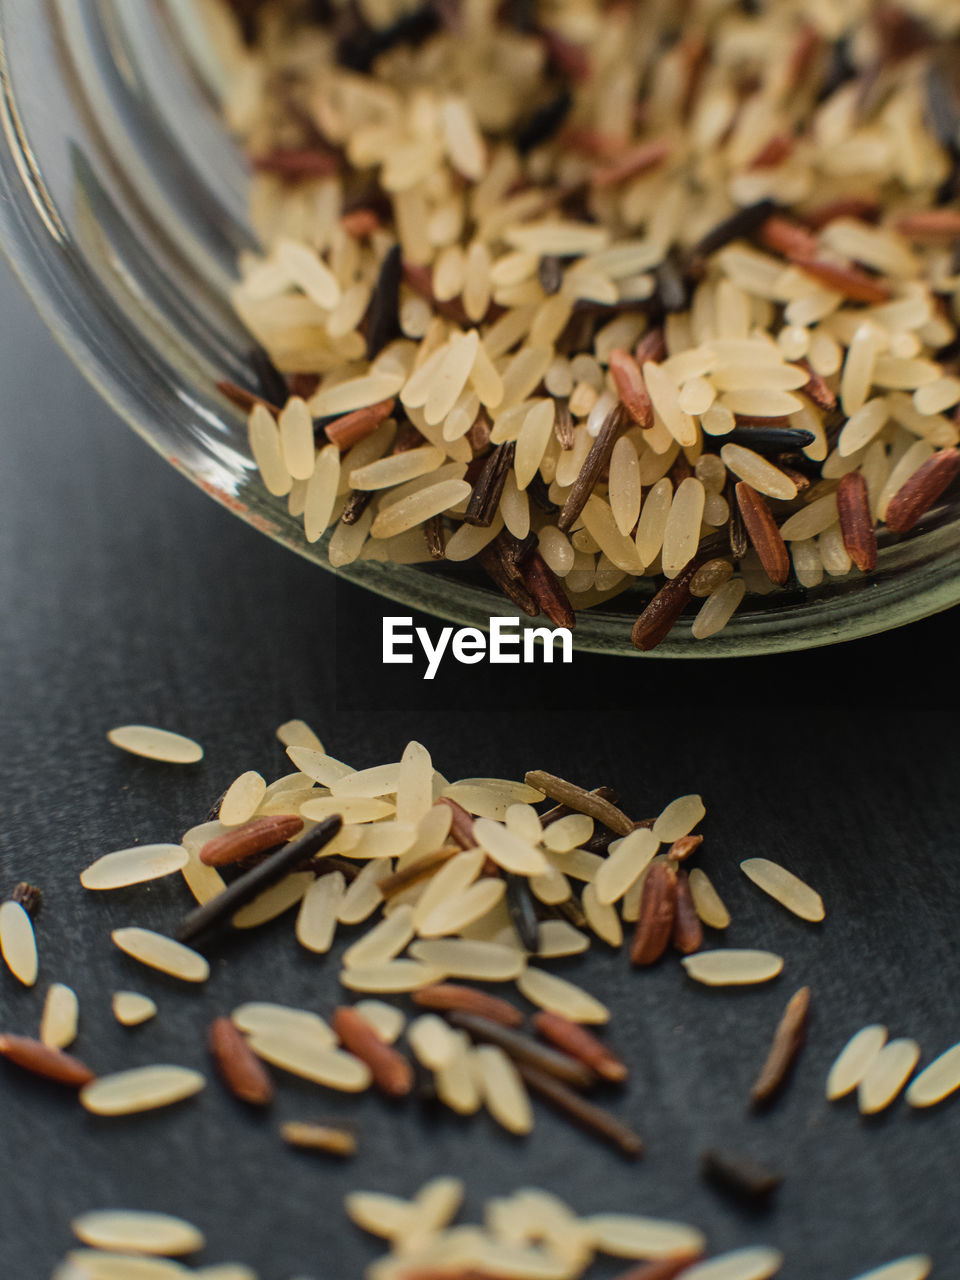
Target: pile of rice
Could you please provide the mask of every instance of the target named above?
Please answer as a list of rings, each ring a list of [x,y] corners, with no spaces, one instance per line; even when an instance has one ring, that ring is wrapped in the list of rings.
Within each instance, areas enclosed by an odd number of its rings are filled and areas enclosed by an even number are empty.
[[[230,74],[224,112],[252,158],[252,217],[264,251],[243,255],[234,305],[281,375],[255,385],[263,400],[250,416],[251,448],[270,493],[285,497],[311,543],[327,535],[331,563],[474,559],[524,609],[571,625],[573,613],[630,589],[683,579],[684,599],[704,597],[692,633],[702,639],[724,627],[746,592],[765,593],[790,576],[803,589],[876,563],[863,531],[883,524],[894,495],[935,455],[950,454],[888,522],[899,535],[935,504],[958,468],[957,288],[960,4],[922,0],[879,6],[856,0],[731,4],[615,5],[586,0],[496,4],[493,0],[334,0],[320,4],[207,1]],[[771,510],[776,555],[741,521],[738,481]],[[857,522],[836,497],[843,476],[857,471],[866,483]],[[604,423],[603,447],[575,486]],[[499,445],[496,483],[481,473]]]
[[[786,967],[774,952],[703,946],[731,926],[730,915],[702,868],[686,869],[702,850],[700,796],[682,795],[649,819],[630,819],[607,787],[588,791],[537,769],[522,782],[490,777],[447,781],[421,743],[409,742],[400,759],[357,770],[330,755],[308,724],[293,719],[277,730],[295,770],[271,783],[250,769],[232,780],[209,817],[174,844],[139,845],[100,855],[79,874],[84,888],[98,895],[178,875],[213,928],[200,945],[212,951],[225,931],[248,931],[295,911],[297,941],[315,955],[327,954],[347,929],[355,935],[338,955],[341,998],[329,1021],[316,1011],[253,998],[215,1019],[206,1032],[212,1063],[224,1086],[247,1105],[267,1107],[274,1097],[273,1070],[313,1082],[330,1098],[377,1088],[393,1100],[430,1098],[466,1118],[482,1109],[518,1139],[531,1131],[535,1116],[529,1091],[634,1159],[644,1146],[627,1121],[636,1099],[609,1091],[627,1084],[632,1070],[599,1028],[615,1019],[598,997],[551,971],[551,963],[600,943],[619,949],[626,924],[634,925],[633,965],[649,965],[674,948],[691,980],[721,988],[767,983]],[[705,1260],[703,1233],[680,1223],[612,1213],[581,1217],[548,1193],[527,1188],[489,1203],[483,1228],[452,1226],[464,1190],[456,1178],[438,1177],[409,1202],[374,1192],[347,1195],[346,1210],[357,1224],[389,1240],[391,1253],[367,1269],[369,1280],[479,1280],[483,1277],[575,1280],[599,1253],[655,1263],[664,1270],[628,1271],[620,1280],[764,1280],[782,1266],[780,1251],[757,1245]],[[207,1085],[206,1073],[171,1062],[129,1066],[85,1045],[77,994],[61,980],[47,988],[38,1034],[0,1034],[0,1057],[78,1094],[79,1104],[108,1123],[196,1098]],[[57,1280],[149,1280],[196,1273],[217,1280],[256,1280],[251,1269],[229,1263],[191,1271],[160,1257],[202,1250],[203,1232],[178,1218],[106,1207],[82,1215],[71,1224],[81,1244],[54,1273]],[[960,1092],[960,1044],[940,1053],[915,1076],[921,1046],[872,1023],[850,1038],[830,1070],[825,1093],[832,1102],[857,1091],[860,1110],[870,1115],[889,1107],[905,1088],[910,1108],[931,1108]],[[190,984],[207,982],[221,966],[173,937],[132,924],[112,930],[111,940],[130,960]],[[43,971],[32,921],[44,895],[23,881],[0,909],[0,952],[13,977],[29,988]],[[766,1105],[786,1082],[803,1043],[810,993],[804,986],[789,1001],[750,1097]],[[743,873],[782,907],[810,923],[825,918],[821,896],[786,868],[757,856],[741,862]],[[190,768],[204,756],[200,743],[150,726],[125,724],[108,734],[115,747],[155,762]],[[342,1107],[322,1122],[305,1118],[278,1126],[285,1142],[343,1160],[363,1145]],[[150,997],[130,990],[113,992],[114,1015],[132,1028],[159,1014]],[[779,1174],[727,1154],[725,1167],[762,1197],[779,1183]],[[923,1280],[932,1264],[920,1254],[868,1275],[873,1280]],[[252,876],[262,891],[237,910],[237,887]],[[534,1014],[501,996],[511,982]],[[192,914],[169,932],[193,940]],[[72,1055],[76,1040],[93,1053],[95,1066]]]

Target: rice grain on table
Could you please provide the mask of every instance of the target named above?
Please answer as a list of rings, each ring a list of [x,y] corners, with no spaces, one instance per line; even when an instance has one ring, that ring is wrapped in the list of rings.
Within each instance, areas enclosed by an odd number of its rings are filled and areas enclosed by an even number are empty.
[[[749,1246],[694,1265],[682,1273],[685,1280],[767,1280],[781,1269],[785,1258],[779,1250],[768,1246]]]
[[[295,931],[297,939],[306,949],[318,954],[324,954],[330,950],[336,930],[338,911],[345,894],[346,883],[342,872],[334,871],[316,878],[308,887],[300,902]]]
[[[157,1005],[151,998],[140,993],[125,991],[117,991],[112,996],[111,1005],[114,1016],[121,1025],[131,1027],[140,1025],[157,1015]]]
[[[511,1133],[521,1135],[529,1133],[533,1127],[533,1113],[528,1094],[521,1077],[513,1064],[501,1048],[491,1044],[483,1044],[473,1050],[472,1057],[477,1069],[484,1104],[495,1120]]]
[[[924,1280],[930,1274],[933,1264],[930,1256],[917,1254],[887,1263],[856,1276],[852,1280]]]
[[[939,1103],[960,1089],[960,1043],[943,1052],[918,1074],[907,1089],[906,1100],[909,1105],[916,1108],[925,1108]]]
[[[182,764],[194,763],[203,758],[203,748],[191,739],[169,731],[143,725],[125,725],[110,730],[107,734],[108,740],[115,746],[132,754],[159,761]]]
[[[335,1034],[319,1015],[312,1011],[268,1002],[248,1002],[234,1009],[231,1015],[232,1020],[239,1029],[249,1035],[314,1040],[319,1048],[333,1048],[337,1042]]]
[[[72,1088],[81,1087],[93,1079],[94,1074],[83,1062],[59,1049],[53,1048],[29,1037],[5,1034],[0,1036],[0,1056],[29,1072]]]
[[[206,959],[197,952],[181,943],[153,931],[134,926],[112,930],[111,937],[116,946],[134,959],[149,967],[154,968],[185,981],[196,983],[205,981],[209,977],[210,967]]]
[[[549,1012],[558,1014],[573,1022],[591,1024],[604,1024],[610,1019],[610,1011],[600,1001],[581,988],[557,975],[538,968],[528,967],[516,978],[519,992],[532,1003]]]
[[[525,954],[514,947],[491,942],[466,939],[419,940],[410,946],[409,955],[422,964],[424,971],[432,974],[430,981],[437,981],[442,977],[496,982],[518,979],[526,967]]]
[[[859,1108],[862,1114],[871,1115],[883,1110],[896,1099],[912,1073],[920,1056],[920,1047],[915,1040],[901,1038],[886,1043],[876,1056],[858,1085],[857,1094]]]
[[[373,1077],[369,1066],[358,1058],[339,1049],[321,1045],[312,1034],[302,1036],[294,1032],[257,1032],[249,1035],[248,1042],[251,1051],[267,1063],[296,1076],[341,1092],[362,1092],[370,1086]]]
[[[653,836],[657,841],[670,843],[688,834],[705,817],[705,808],[699,795],[691,794],[682,796],[671,802],[656,819],[652,829]]]
[[[75,991],[70,987],[62,983],[52,983],[48,989],[44,1003],[40,1027],[40,1040],[45,1046],[56,1049],[65,1049],[73,1042],[77,1035],[79,1015],[79,1002]]]
[[[184,1067],[173,1065],[150,1065],[131,1069],[100,1077],[83,1086],[80,1092],[80,1100],[85,1109],[97,1115],[110,1116],[127,1115],[172,1105],[193,1096],[205,1087],[206,1081],[201,1073]]]
[[[580,1220],[583,1230],[593,1246],[601,1252],[617,1257],[637,1259],[653,1259],[677,1255],[694,1256],[702,1252],[706,1241],[702,1232],[685,1224],[635,1215],[606,1213],[591,1215]]]
[[[261,775],[255,771],[251,770],[240,775],[230,784],[221,802],[218,817],[221,824],[227,828],[240,826],[253,817],[265,795],[267,784]]]
[[[448,966],[428,963],[426,955],[422,963],[416,958],[394,960],[377,966],[345,970],[340,973],[340,981],[347,989],[366,994],[397,994],[414,991],[442,980],[451,972]],[[414,944],[418,946],[426,946],[434,944]]]
[[[683,958],[682,962],[690,978],[709,986],[749,985],[769,981],[779,975],[783,967],[783,958],[767,951],[730,949],[701,952]]]
[[[164,877],[182,869],[189,860],[189,854],[182,846],[170,844],[155,844],[138,846],[104,855],[80,873],[80,881],[85,888],[93,890],[110,890],[129,886]]]
[[[108,1251],[167,1256],[178,1256],[197,1252],[205,1246],[203,1233],[186,1220],[162,1213],[131,1210],[103,1210],[83,1213],[71,1221],[71,1229],[78,1240],[92,1248]]]
[[[25,986],[33,986],[37,980],[39,965],[36,940],[32,921],[29,914],[18,901],[8,900],[0,904],[0,952],[11,974]]]
[[[741,862],[740,867],[750,880],[799,918],[812,922],[824,920],[825,912],[822,900],[819,894],[798,877],[779,864],[764,858],[750,858]]]
[[[63,1263],[54,1274],[54,1280],[182,1280],[192,1273],[175,1261],[127,1253],[111,1253],[83,1249],[69,1251]]]

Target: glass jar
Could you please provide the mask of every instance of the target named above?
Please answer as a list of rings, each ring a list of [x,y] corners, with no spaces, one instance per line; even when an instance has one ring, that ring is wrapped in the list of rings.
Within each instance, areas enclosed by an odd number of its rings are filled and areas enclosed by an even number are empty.
[[[18,275],[56,337],[120,416],[186,477],[262,532],[328,569],[324,540],[311,546],[283,500],[271,497],[260,484],[248,449],[244,420],[214,390],[217,378],[247,379],[249,340],[228,301],[238,252],[254,243],[247,219],[247,180],[242,158],[226,133],[217,108],[219,70],[191,0],[0,0],[0,100],[4,137],[0,150],[0,238]],[[785,589],[748,597],[725,631],[705,641],[694,640],[686,617],[653,654],[665,657],[739,656],[825,645],[902,625],[960,601],[960,499],[954,492],[905,540],[882,539],[877,572],[829,579],[812,590]],[[515,611],[471,566],[397,566],[363,561],[335,571],[395,602],[463,624],[482,625],[493,615]],[[574,642],[584,650],[633,655],[629,627],[649,594],[641,583],[605,606],[580,614]]]

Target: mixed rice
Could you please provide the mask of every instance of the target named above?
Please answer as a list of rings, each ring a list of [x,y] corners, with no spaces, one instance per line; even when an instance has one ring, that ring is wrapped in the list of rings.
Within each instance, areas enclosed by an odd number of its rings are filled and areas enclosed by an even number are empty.
[[[357,771],[329,754],[306,723],[291,720],[277,730],[295,770],[270,784],[250,769],[231,782],[210,816],[173,844],[140,845],[101,855],[79,874],[85,889],[99,894],[178,875],[197,904],[167,935],[132,924],[112,930],[112,942],[135,962],[191,984],[214,978],[221,935],[256,928],[295,910],[296,941],[315,956],[329,953],[339,932],[353,934],[339,956],[341,996],[326,992],[333,1013],[252,999],[215,1018],[206,1032],[211,1064],[223,1087],[248,1106],[267,1109],[275,1097],[274,1071],[314,1083],[330,1098],[374,1089],[392,1099],[443,1106],[465,1119],[481,1111],[520,1141],[534,1126],[536,1098],[631,1160],[643,1155],[643,1143],[632,1125],[631,1064],[616,1051],[614,1013],[596,996],[550,970],[556,958],[581,954],[597,941],[615,953],[631,928],[630,962],[649,966],[673,950],[691,980],[722,989],[767,983],[784,970],[784,957],[765,951],[708,945],[731,925],[730,915],[697,860],[705,841],[695,830],[706,814],[699,795],[680,796],[654,817],[633,820],[606,786],[587,790],[540,769],[521,782],[489,777],[448,782],[420,743],[410,742],[399,760]],[[550,1194],[528,1189],[490,1204],[483,1229],[451,1226],[463,1192],[458,1180],[443,1176],[408,1203],[383,1194],[351,1194],[345,1204],[355,1223],[389,1239],[392,1253],[367,1269],[368,1280],[572,1280],[587,1271],[595,1252],[646,1262],[652,1270],[628,1270],[620,1280],[761,1280],[781,1268],[781,1253],[761,1245],[706,1260],[702,1233],[676,1222],[610,1213],[581,1218]],[[77,1093],[81,1106],[107,1123],[193,1099],[208,1086],[206,1073],[168,1061],[134,1067],[107,1061],[97,1071],[71,1052],[79,1029],[79,1002],[71,986],[55,981],[46,992],[38,1035],[0,1034],[0,1058]],[[161,1280],[186,1273],[256,1280],[249,1268],[184,1270],[179,1263],[143,1259],[200,1249],[204,1238],[191,1224],[159,1214],[109,1209],[83,1215],[72,1224],[81,1244],[56,1272],[56,1280]],[[825,1093],[831,1102],[856,1092],[862,1114],[882,1112],[903,1092],[911,1108],[932,1108],[960,1090],[960,1045],[951,1047],[913,1074],[922,1053],[918,1042],[873,1024],[854,1034],[830,1070]],[[761,1046],[750,1104],[765,1109],[786,1086],[802,1052],[812,999],[804,985],[790,999],[766,1049]],[[0,907],[0,945],[12,976],[29,988],[40,974],[33,917],[41,907],[39,891],[24,881]],[[734,1150],[702,1152],[703,1177],[738,1199],[762,1207],[783,1179],[774,1169]],[[339,1117],[292,1119],[278,1127],[282,1141],[326,1158],[349,1159],[364,1142],[342,1109]],[[751,857],[740,864],[747,878],[800,919],[817,924],[826,912],[817,892],[775,861]],[[181,767],[204,755],[199,743],[145,726],[127,724],[108,735],[123,750]],[[112,1008],[119,1023],[134,1027],[158,1013],[153,1000],[135,991],[116,991]],[[918,1254],[877,1272],[885,1280],[924,1280],[931,1260]]]
[[[474,560],[521,611],[573,626],[576,612],[642,583],[662,596],[633,631],[638,648],[652,648],[695,597],[694,637],[715,635],[750,593],[875,570],[880,541],[907,533],[934,507],[960,467],[957,358],[960,120],[960,7],[952,0],[713,3],[653,3],[337,0],[319,4],[207,0],[229,75],[225,117],[246,148],[253,169],[252,217],[264,251],[243,255],[234,305],[270,359],[257,389],[223,386],[249,413],[250,444],[264,482],[340,567],[361,558],[408,563]]]

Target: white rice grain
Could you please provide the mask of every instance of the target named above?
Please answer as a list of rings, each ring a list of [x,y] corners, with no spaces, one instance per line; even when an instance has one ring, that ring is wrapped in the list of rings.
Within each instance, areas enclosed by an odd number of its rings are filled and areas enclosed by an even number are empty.
[[[157,1010],[157,1005],[151,998],[139,993],[128,991],[118,991],[113,994],[111,1002],[112,1011],[115,1018],[121,1025],[129,1027],[138,1026],[156,1016]]]
[[[670,843],[690,833],[705,815],[705,809],[700,795],[690,794],[678,798],[670,803],[657,818],[652,831],[653,835],[659,842]]]
[[[704,951],[682,958],[682,963],[691,978],[706,985],[713,986],[750,985],[771,980],[781,972],[783,967],[783,958],[765,950],[726,950]]]
[[[550,1012],[558,1013],[575,1022],[591,1024],[603,1024],[609,1020],[610,1012],[600,1001],[579,987],[556,975],[539,968],[527,968],[517,979],[518,990],[533,1004]]]
[[[150,759],[171,763],[185,764],[194,763],[203,758],[203,748],[196,742],[179,734],[149,726],[132,724],[111,729],[107,734],[108,740],[115,746],[130,753]]]
[[[25,986],[34,986],[38,973],[38,958],[35,934],[30,916],[20,903],[9,900],[0,904],[0,952],[10,972]]]
[[[823,902],[819,894],[798,877],[776,862],[760,857],[743,860],[740,864],[742,870],[752,882],[798,917],[811,922],[823,921],[825,914]]]
[[[489,1112],[500,1125],[512,1133],[520,1135],[529,1133],[533,1127],[533,1111],[526,1088],[515,1066],[500,1047],[495,1045],[481,1045],[474,1049],[473,1056],[480,1077],[483,1100]]]
[[[156,844],[132,847],[104,855],[89,866],[80,875],[81,885],[90,890],[110,890],[146,882],[172,874],[184,867],[189,860],[188,851],[180,845],[166,844]]]
[[[333,941],[338,921],[338,912],[343,900],[346,886],[342,872],[334,871],[316,878],[306,891],[300,903],[295,929],[297,939],[303,947],[316,954],[324,954],[329,951]]]
[[[861,1028],[847,1043],[831,1067],[826,1084],[826,1098],[831,1101],[847,1096],[857,1088],[869,1071],[887,1040],[887,1028],[878,1024],[872,1024]]]
[[[185,1220],[161,1213],[129,1210],[104,1210],[85,1213],[73,1219],[70,1225],[75,1236],[83,1243],[97,1249],[109,1251],[176,1256],[197,1252],[204,1247],[205,1241],[202,1232]]]
[[[53,1049],[64,1049],[72,1043],[77,1035],[79,1012],[79,1002],[75,991],[70,987],[61,983],[53,983],[48,989],[44,1003],[40,1027],[40,1039],[43,1044]]]
[[[858,1105],[862,1114],[869,1115],[876,1114],[892,1104],[913,1072],[920,1055],[920,1046],[912,1039],[902,1038],[888,1042],[877,1054],[859,1085],[857,1091]]]
[[[937,1104],[960,1089],[960,1043],[940,1055],[917,1075],[907,1090],[906,1100],[909,1105],[916,1108],[925,1108]]]
[[[197,983],[205,981],[209,977],[210,967],[206,959],[196,951],[168,937],[147,929],[131,926],[112,930],[111,937],[116,946],[134,959],[145,965],[186,981]]]
[[[196,1094],[205,1087],[206,1079],[199,1072],[179,1066],[160,1064],[131,1069],[100,1077],[83,1086],[79,1095],[81,1103],[87,1111],[104,1116],[116,1116],[137,1113],[172,1105]]]
[[[694,1265],[683,1272],[684,1280],[766,1280],[777,1273],[783,1264],[784,1256],[779,1250],[766,1246],[752,1246],[733,1251]]]
[[[467,939],[418,940],[409,947],[409,955],[422,963],[422,967],[436,975],[431,980],[438,981],[441,975],[452,978],[480,981],[507,981],[519,978],[526,966],[525,956],[515,948],[491,942]]]

